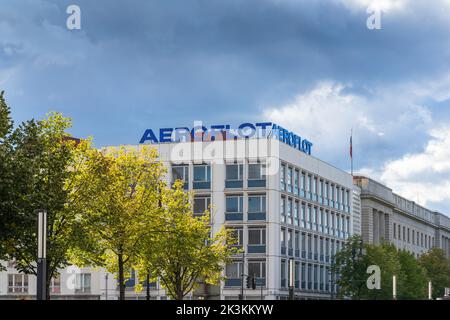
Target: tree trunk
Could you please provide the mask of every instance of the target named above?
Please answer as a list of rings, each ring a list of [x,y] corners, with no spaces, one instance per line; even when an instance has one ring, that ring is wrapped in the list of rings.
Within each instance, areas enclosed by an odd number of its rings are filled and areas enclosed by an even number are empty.
[[[147,284],[146,289],[146,300],[149,301],[150,299],[150,274],[151,273],[147,272],[147,276],[146,280]]]
[[[184,297],[182,287],[181,280],[180,283],[177,284],[176,288],[177,288],[176,292],[177,298],[176,296],[177,300],[183,300]]]
[[[119,279],[119,300],[125,300],[125,293],[124,274],[124,270],[123,255],[121,254],[118,255],[118,259]]]

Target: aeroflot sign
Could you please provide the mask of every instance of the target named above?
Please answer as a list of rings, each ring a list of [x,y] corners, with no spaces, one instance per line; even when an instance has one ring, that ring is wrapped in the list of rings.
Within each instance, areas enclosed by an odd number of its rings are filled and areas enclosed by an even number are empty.
[[[227,140],[236,139],[259,138],[275,138],[301,151],[310,155],[313,144],[306,139],[302,139],[299,135],[287,130],[276,124],[271,122],[263,122],[261,123],[243,123],[237,128],[233,128],[229,125],[213,125],[208,128],[202,125],[195,125],[191,129],[187,127],[169,128],[162,128],[156,133],[151,129],[147,129],[140,140],[141,145],[149,142],[154,144],[159,143],[185,142],[190,141],[204,141]]]

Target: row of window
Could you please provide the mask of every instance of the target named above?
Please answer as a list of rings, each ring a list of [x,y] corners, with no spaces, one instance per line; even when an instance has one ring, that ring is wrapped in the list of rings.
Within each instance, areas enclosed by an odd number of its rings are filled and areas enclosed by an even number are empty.
[[[211,165],[207,164],[199,164],[197,165],[193,165],[193,189],[211,189]],[[266,168],[264,164],[258,163],[248,163],[248,187],[266,187]],[[226,176],[225,184],[226,188],[243,188],[243,176],[244,164],[226,164]],[[179,180],[184,181],[184,186],[186,190],[189,185],[189,165],[185,164],[183,165],[172,165],[172,182]]]
[[[226,277],[225,284],[226,287],[241,286],[242,277],[250,276],[255,278],[257,287],[265,286],[266,272],[266,259],[249,259],[247,263],[247,272],[245,275],[244,273],[242,260],[235,260],[227,264],[225,268],[225,273]]]
[[[296,261],[294,261],[293,280],[291,283],[291,272],[289,272],[289,261],[282,259],[280,269],[281,267],[280,281],[281,279],[281,288],[286,288],[292,286],[296,289],[309,290],[314,291],[337,292],[336,279],[335,275],[330,272],[329,266],[326,266],[318,264],[307,263]]]
[[[280,187],[281,191],[287,192],[297,196],[311,200],[338,210],[350,213],[350,190],[329,181],[323,179],[311,173],[306,172],[300,169],[289,166],[285,163],[281,164],[280,177]]]
[[[289,260],[282,259],[280,268],[280,288],[286,288],[292,285],[296,289],[322,291],[328,292],[337,291],[336,280],[335,275],[331,273],[329,266],[298,261],[294,261],[293,280],[291,283],[289,268]],[[226,287],[239,287],[243,278],[247,276],[255,277],[257,286],[265,287],[266,278],[266,259],[249,259],[247,263],[247,273],[244,273],[242,260],[235,260],[227,264],[225,270],[226,279],[225,284]]]
[[[418,231],[405,226],[399,224],[393,223],[393,238],[402,241],[406,243],[411,243],[414,245],[419,246],[426,249],[432,248],[434,244],[434,237],[430,236]]]
[[[350,236],[350,217],[341,213],[330,211],[326,209],[295,200],[290,197],[281,196],[280,206],[281,218],[281,222],[301,227],[302,228],[327,234],[346,239]]]
[[[281,254],[293,257],[300,257],[304,259],[319,261],[329,263],[335,254],[339,252],[343,246],[344,242],[308,233],[295,231],[291,229],[281,228],[280,235]]]
[[[19,274],[8,274],[8,287],[7,289],[8,293],[28,293],[29,280],[27,274],[17,273]],[[75,283],[75,293],[90,293],[91,289],[91,274],[87,273],[83,273],[79,274],[76,274]],[[56,294],[61,293],[61,281],[59,275],[51,279],[50,286],[50,294]]]

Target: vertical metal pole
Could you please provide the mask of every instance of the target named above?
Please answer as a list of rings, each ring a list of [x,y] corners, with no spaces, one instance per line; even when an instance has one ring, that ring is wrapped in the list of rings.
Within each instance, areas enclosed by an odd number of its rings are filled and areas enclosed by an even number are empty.
[[[432,300],[432,283],[430,280],[428,283],[428,299],[431,300]]]
[[[241,279],[241,292],[239,296],[239,300],[244,300],[244,276],[245,258],[245,252],[243,252],[242,255],[242,262]]]
[[[36,296],[37,300],[46,300],[47,298],[46,290],[47,274],[46,249],[47,235],[47,212],[44,210],[40,210],[38,213],[38,248],[37,271],[37,292]]]
[[[393,293],[392,291],[393,296],[393,300],[396,300],[397,298],[397,284],[396,277],[394,274],[393,279]]]
[[[289,259],[289,296],[289,300],[294,300],[294,261],[293,259]]]
[[[105,300],[108,300],[108,274],[106,271],[105,276]]]
[[[147,276],[146,280],[147,284],[146,291],[146,300],[149,301],[150,299],[150,274],[151,273],[147,272]]]

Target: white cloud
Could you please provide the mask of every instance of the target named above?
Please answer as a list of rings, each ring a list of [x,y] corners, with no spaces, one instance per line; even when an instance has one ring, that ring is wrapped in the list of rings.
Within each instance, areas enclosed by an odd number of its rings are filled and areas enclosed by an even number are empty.
[[[351,9],[362,9],[371,8],[380,10],[384,12],[390,12],[403,9],[409,4],[410,0],[337,0],[343,3],[347,7]]]
[[[386,162],[379,171],[375,170],[367,169],[362,170],[362,172],[373,176],[389,186],[396,192],[425,206],[431,202],[436,203],[450,201],[450,126],[438,128],[430,131],[432,137],[422,152],[407,154],[396,160]]]
[[[350,130],[354,131],[354,153],[360,158],[360,162],[355,163],[356,172],[361,173],[384,183],[398,193],[423,205],[439,203],[445,207],[450,201],[450,125],[433,119],[430,110],[418,101],[426,97],[436,99],[443,93],[441,85],[437,82],[427,84],[403,84],[395,87],[366,89],[365,94],[353,93],[359,91],[350,85],[337,84],[332,82],[321,82],[311,90],[298,96],[290,103],[277,107],[266,108],[263,114],[266,118],[300,134],[314,142],[313,153],[323,160],[336,164],[343,169],[348,170],[348,149]]]
[[[407,99],[408,95],[400,96],[396,90],[363,90],[369,92],[370,98],[353,92],[359,90],[349,85],[338,84],[331,82],[321,82],[309,92],[297,96],[292,102],[282,106],[265,108],[264,114],[265,118],[269,119],[289,129],[297,132],[315,143],[315,150],[320,151],[320,155],[329,161],[345,158],[348,154],[348,147],[350,132],[353,127],[354,143],[367,147],[374,143],[394,143],[396,139],[403,139],[416,131],[425,130],[431,121],[430,113],[428,109]],[[405,133],[405,128],[410,128]]]

